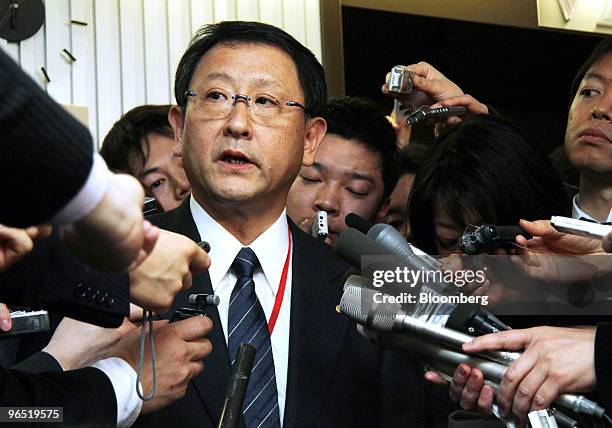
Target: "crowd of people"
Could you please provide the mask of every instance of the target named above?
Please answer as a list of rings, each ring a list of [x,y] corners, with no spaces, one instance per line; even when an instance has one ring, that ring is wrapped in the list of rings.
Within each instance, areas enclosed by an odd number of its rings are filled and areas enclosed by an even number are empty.
[[[608,412],[612,412],[612,326],[605,317],[584,319],[581,326],[552,327],[535,318],[517,324],[525,328],[481,336],[463,346],[466,353],[494,350],[524,351],[494,389],[479,370],[461,363],[448,384],[438,372],[426,370],[419,354],[378,348],[359,333],[354,322],[336,312],[349,266],[330,249],[348,227],[344,219],[351,212],[370,222],[390,224],[421,251],[445,257],[461,252],[456,245],[468,225],[520,225],[524,232],[510,248],[497,249],[496,255],[596,255],[612,251],[612,234],[600,240],[559,233],[547,220],[556,215],[606,224],[612,217],[612,39],[603,39],[574,78],[565,142],[566,157],[580,176],[579,189],[562,183],[545,153],[490,107],[466,93],[427,62],[410,65],[415,94],[392,94],[384,82],[381,90],[402,105],[466,106],[468,115],[437,121],[431,145],[411,141],[406,120],[390,120],[373,100],[346,96],[328,100],[323,68],[310,51],[285,32],[267,24],[235,21],[203,26],[180,59],[174,84],[176,105],[144,105],[130,110],[115,123],[96,154],[88,131],[40,90],[5,53],[0,52],[0,121],[4,136],[0,146],[5,202],[0,208],[0,300],[10,307],[46,308],[52,317],[50,332],[3,342],[2,352],[13,346],[0,371],[1,407],[63,407],[63,422],[69,426],[218,426],[233,362],[240,342],[253,343],[257,350],[242,409],[242,422],[246,427],[311,426],[447,426],[450,412],[460,408],[479,412],[487,420],[495,402],[503,415],[524,426],[529,412],[547,408],[560,394],[592,392]],[[219,305],[207,308],[206,314],[168,323],[176,309],[187,306],[193,293],[218,295]],[[155,198],[162,212],[143,219],[142,204],[145,195]],[[322,239],[311,231],[320,211],[327,213],[328,233]],[[504,299],[510,295],[487,283],[469,292]],[[0,309],[0,330],[11,331],[11,314],[4,305]],[[143,346],[143,331],[151,330],[155,347]],[[197,243],[208,242],[208,253]],[[147,322],[149,312],[158,319]]]

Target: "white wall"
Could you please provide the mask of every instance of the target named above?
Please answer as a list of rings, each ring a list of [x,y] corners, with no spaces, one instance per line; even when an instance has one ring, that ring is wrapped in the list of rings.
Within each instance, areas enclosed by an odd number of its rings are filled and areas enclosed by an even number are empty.
[[[115,121],[125,112],[136,105],[173,103],[173,76],[179,60],[194,32],[203,24],[235,19],[267,22],[284,29],[314,52],[321,62],[321,40],[319,0],[46,0],[46,23],[35,36],[18,44],[11,44],[0,38],[0,47],[5,49],[57,102],[87,106],[89,115],[89,127],[98,144]],[[78,59],[72,64],[62,52],[65,47]],[[47,83],[40,69],[44,65],[52,82]],[[88,26],[80,26],[70,23],[71,19],[87,22]]]

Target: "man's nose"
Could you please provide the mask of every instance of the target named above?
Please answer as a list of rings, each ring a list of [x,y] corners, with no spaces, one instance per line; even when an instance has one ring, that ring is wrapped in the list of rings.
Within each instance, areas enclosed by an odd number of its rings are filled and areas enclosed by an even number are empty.
[[[314,207],[316,211],[326,211],[330,215],[337,215],[340,209],[340,205],[338,195],[339,189],[337,189],[333,186],[329,185],[323,185],[317,193],[316,198],[314,202]]]
[[[182,177],[178,179],[177,180],[176,185],[174,193],[175,193],[175,198],[178,200],[182,200],[186,197],[189,192],[191,187],[189,182],[186,177]]]
[[[252,122],[250,117],[249,106],[246,100],[237,99],[231,110],[224,126],[224,135],[242,139],[250,139],[252,136]]]
[[[600,120],[610,121],[612,116],[612,94],[608,94],[601,97],[598,101],[593,107],[591,111],[591,116],[593,119]]]

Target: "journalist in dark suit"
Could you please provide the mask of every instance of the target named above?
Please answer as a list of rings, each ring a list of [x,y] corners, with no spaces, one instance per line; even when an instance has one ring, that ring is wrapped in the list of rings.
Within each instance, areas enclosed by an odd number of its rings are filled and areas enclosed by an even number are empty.
[[[243,408],[243,423],[247,426],[427,426],[430,415],[419,364],[408,356],[381,351],[358,334],[355,323],[336,312],[347,267],[327,246],[303,233],[285,217],[286,196],[301,166],[312,164],[316,148],[325,134],[326,123],[319,115],[325,105],[326,89],[323,69],[311,52],[282,30],[262,23],[226,22],[202,27],[179,62],[174,91],[178,102],[168,115],[175,132],[175,152],[180,157],[192,187],[192,196],[177,209],[151,219],[156,225],[211,244],[211,270],[195,277],[192,292],[219,294],[222,303],[208,312],[213,322],[213,353],[204,361],[205,371],[194,379],[186,397],[165,409],[140,420],[140,426],[217,426],[229,378],[234,334],[260,341]],[[185,293],[175,300],[175,308],[186,304]],[[240,272],[246,264],[254,266],[250,273]]]

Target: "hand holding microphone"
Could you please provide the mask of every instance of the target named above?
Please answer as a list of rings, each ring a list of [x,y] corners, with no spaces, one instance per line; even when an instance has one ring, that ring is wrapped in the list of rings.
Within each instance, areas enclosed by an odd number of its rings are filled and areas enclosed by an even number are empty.
[[[362,277],[348,277],[340,307],[343,312],[365,327],[373,330],[367,331],[380,345],[421,352],[434,362],[433,366],[457,367],[451,388],[451,396],[461,401],[462,407],[467,408],[478,406],[482,408],[489,408],[493,400],[493,389],[489,386],[483,387],[485,378],[490,379],[494,386],[504,382],[508,366],[513,366],[515,360],[522,361],[526,359],[516,354],[505,352],[500,354],[490,352],[503,348],[483,348],[478,350],[486,353],[473,356],[465,353],[478,351],[463,343],[471,342],[472,337],[444,327],[452,326],[459,330],[464,330],[465,326],[477,322],[482,332],[506,330],[508,327],[502,324],[496,324],[497,319],[481,308],[467,309],[461,305],[447,317],[446,321],[435,323],[428,323],[425,318],[415,318],[397,307],[374,301],[373,295],[379,291],[371,289],[371,281]],[[368,235],[375,237],[377,243],[354,229],[350,229],[341,235],[336,244],[335,250],[339,255],[355,265],[360,266],[361,256],[369,254],[387,255],[391,254],[398,255],[409,245],[405,241],[385,239],[384,226],[379,224],[377,229],[366,225]],[[581,396],[569,395],[559,395],[564,391],[558,391],[556,403],[571,410],[601,417],[604,409]],[[404,255],[403,260],[417,260],[416,264],[409,264],[412,268],[428,265],[422,260],[414,259],[414,251],[409,247],[409,252]],[[558,418],[571,427],[571,419],[559,413]],[[518,348],[510,346],[510,351]],[[427,377],[434,376],[431,371]],[[515,415],[520,418],[526,415]],[[479,344],[479,338],[474,343]]]

